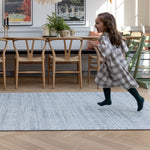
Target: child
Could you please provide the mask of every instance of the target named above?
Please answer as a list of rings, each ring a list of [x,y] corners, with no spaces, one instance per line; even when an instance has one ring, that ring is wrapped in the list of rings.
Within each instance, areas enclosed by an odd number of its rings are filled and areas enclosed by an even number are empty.
[[[144,99],[145,98],[141,97],[136,89],[137,86],[138,88],[138,85],[134,79],[130,74],[128,71],[128,67],[127,63],[125,59],[125,54],[128,50],[128,48],[117,30],[116,23],[115,19],[113,15],[107,12],[98,15],[95,21],[95,26],[98,32],[103,34],[99,37],[98,41],[99,41],[98,49],[104,61],[99,70],[95,79],[95,83],[96,82],[98,86],[103,87],[103,88],[105,99],[104,101],[98,103],[98,105],[102,106],[107,105],[111,105],[111,87],[118,86],[122,87],[128,90],[131,95],[133,95],[137,102],[137,107],[138,105],[137,111],[141,111],[143,109]]]

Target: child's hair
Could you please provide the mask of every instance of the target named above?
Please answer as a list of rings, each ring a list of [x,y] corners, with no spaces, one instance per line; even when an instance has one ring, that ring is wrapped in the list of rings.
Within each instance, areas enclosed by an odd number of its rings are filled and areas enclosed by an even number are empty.
[[[101,20],[99,21],[102,21],[105,28],[105,33],[106,31],[109,35],[109,38],[111,42],[112,45],[116,45],[118,47],[122,45],[122,37],[118,31],[117,29],[116,22],[116,21],[113,15],[107,12],[102,13],[98,14],[99,19]]]

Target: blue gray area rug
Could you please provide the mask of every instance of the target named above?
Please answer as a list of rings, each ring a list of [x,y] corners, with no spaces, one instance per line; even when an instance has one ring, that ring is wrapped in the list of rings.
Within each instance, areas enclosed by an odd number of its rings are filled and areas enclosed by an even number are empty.
[[[137,106],[135,99],[128,93],[124,92],[116,92],[112,93],[112,105],[103,107],[98,106],[97,102],[104,100],[103,93],[97,92],[68,92],[62,93],[56,92],[58,93],[0,93],[0,130],[119,130],[142,129],[150,129],[150,103],[146,101],[144,105],[144,109],[140,112],[136,112]]]

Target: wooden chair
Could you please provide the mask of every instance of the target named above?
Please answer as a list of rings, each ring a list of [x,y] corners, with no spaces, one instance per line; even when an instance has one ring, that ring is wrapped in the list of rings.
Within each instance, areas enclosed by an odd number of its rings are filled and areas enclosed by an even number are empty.
[[[128,47],[129,49],[129,50],[126,54],[126,58],[128,65],[128,69],[130,73],[131,71],[135,65],[138,55],[140,49],[140,45],[141,37],[135,37],[137,38],[134,37],[130,39],[130,43]]]
[[[1,72],[0,73],[3,74],[3,87],[5,91],[6,87],[6,60],[5,55],[8,41],[6,39],[0,38],[0,47],[1,47],[1,45],[4,41],[5,45],[3,46],[4,48],[3,49],[2,56],[0,58],[0,62],[3,66],[3,68]],[[1,48],[0,48],[0,49],[1,49]]]
[[[149,51],[150,45],[150,35],[146,34],[143,34],[141,41],[139,53],[138,53],[136,65],[134,73],[134,77],[141,88],[142,87],[148,89],[150,85],[150,78],[149,74],[145,74],[145,72],[149,72],[150,70],[150,57],[149,59],[150,53],[150,49]],[[146,64],[143,62],[146,61]],[[143,56],[147,56],[146,58]],[[145,49],[146,48],[148,49]]]
[[[94,49],[96,53],[96,55],[88,55],[88,85],[90,82],[90,73],[91,69],[93,69],[97,71],[98,73],[100,66],[100,65],[102,62],[103,61],[101,56],[100,55],[100,54],[97,48],[95,46]],[[98,86],[97,88],[99,89]]]
[[[130,36],[125,36],[123,37],[127,40],[125,40],[128,47],[131,45],[133,39],[134,40],[139,39],[139,37],[142,37],[142,32],[138,32],[132,31]]]
[[[80,87],[82,90],[82,71],[81,54],[83,42],[82,38],[72,37],[63,37],[57,38],[58,37],[54,38],[49,38],[49,45],[52,52],[52,55],[49,55],[49,59],[48,64],[49,62],[48,71],[48,84],[50,81],[50,72],[52,68],[52,76],[53,80],[52,87],[54,90],[55,86],[55,75],[58,73],[76,73],[77,75],[77,83],[79,83],[79,78],[80,80]],[[55,51],[52,45],[53,42],[59,40],[59,42],[63,42],[64,48],[64,55],[62,57],[56,56],[56,55]],[[56,69],[56,65],[58,64],[76,64],[77,66],[77,70],[73,71],[69,70],[70,71],[57,71]],[[75,56],[71,56],[72,44],[72,43],[76,41],[81,43],[78,43],[79,49],[78,54]],[[67,43],[69,46],[68,50],[67,48]],[[51,65],[52,63],[52,67]]]
[[[18,75],[22,73],[32,73],[30,74],[37,73],[42,73],[43,81],[43,88],[45,88],[45,52],[47,41],[45,38],[17,38],[13,39],[13,45],[16,53],[15,62],[15,85],[17,89],[18,87]],[[41,64],[42,66],[42,71],[19,71],[19,64]],[[35,41],[44,41],[45,44],[44,45],[41,53],[42,53],[40,57],[35,56],[33,55],[34,49]],[[19,52],[16,45],[18,45],[16,44],[20,42],[23,41],[24,44],[26,44],[27,56],[21,56],[20,57]],[[31,51],[29,48],[29,44],[31,43],[32,44]],[[30,40],[30,43],[29,42]]]

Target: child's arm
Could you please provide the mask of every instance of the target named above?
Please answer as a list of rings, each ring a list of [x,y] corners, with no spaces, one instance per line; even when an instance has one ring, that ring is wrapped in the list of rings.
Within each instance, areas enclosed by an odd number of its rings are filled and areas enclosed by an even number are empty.
[[[93,46],[91,47],[95,47],[98,48],[99,43],[100,44],[98,40],[91,40],[87,42],[91,45]],[[104,33],[100,32],[102,33],[99,33],[99,37],[100,36]]]
[[[89,45],[90,44],[94,47],[98,47],[99,42],[97,41],[89,41]]]

